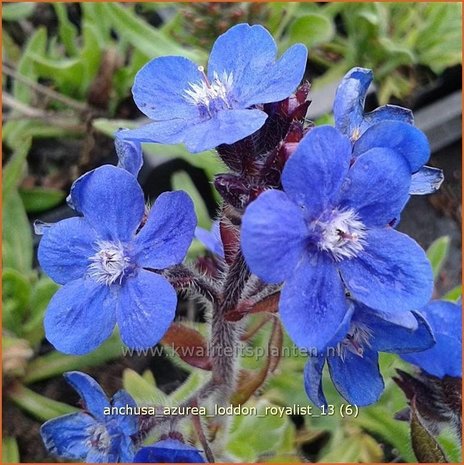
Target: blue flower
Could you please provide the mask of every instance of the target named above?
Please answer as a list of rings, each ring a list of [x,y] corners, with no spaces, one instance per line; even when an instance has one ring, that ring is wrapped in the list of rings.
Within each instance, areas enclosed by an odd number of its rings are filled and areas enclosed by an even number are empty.
[[[150,446],[144,447],[138,451],[134,458],[134,463],[205,463],[205,460],[197,449],[176,439],[164,439]]]
[[[244,256],[252,272],[268,283],[284,282],[279,305],[282,322],[295,343],[301,347],[322,349],[332,339],[347,311],[346,288],[354,299],[377,310],[396,313],[422,307],[431,296],[433,283],[432,270],[424,252],[412,239],[388,226],[393,219],[398,217],[409,196],[410,174],[408,165],[400,154],[388,148],[373,148],[359,155],[351,165],[352,153],[350,141],[337,130],[327,125],[312,129],[302,140],[286,164],[282,176],[283,190],[267,190],[249,205],[243,217],[241,239]]]
[[[294,45],[276,62],[277,46],[269,32],[260,25],[241,24],[233,27],[216,40],[209,58],[207,73],[200,67],[186,58],[172,56],[156,58],[145,65],[136,75],[133,91],[134,100],[141,111],[155,122],[123,133],[125,139],[171,144],[184,143],[191,152],[198,152],[214,148],[224,143],[230,144],[242,139],[260,129],[268,116],[258,105],[283,100],[295,90],[303,77],[307,56],[307,49],[301,44]]]
[[[153,270],[160,270],[181,263],[193,238],[196,221],[193,204],[186,193],[180,191],[161,194],[146,217],[143,192],[135,177],[125,170],[106,165],[79,177],[71,189],[71,203],[82,216],[66,219],[46,228],[38,249],[38,256],[41,267],[56,282],[64,285],[53,297],[49,304],[44,323],[47,339],[60,351],[70,354],[84,354],[93,350],[109,337],[117,323],[124,343],[131,348],[148,348],[157,343],[169,327],[175,315],[177,299],[175,290],[168,281]]]
[[[411,194],[427,194],[437,191],[443,181],[443,173],[440,169],[424,166],[430,155],[428,144],[422,132],[413,127],[414,121],[412,112],[408,109],[394,105],[384,105],[368,113],[364,113],[364,105],[367,91],[373,79],[373,74],[371,70],[357,67],[350,70],[342,80],[337,90],[333,107],[336,128],[351,139],[355,146],[360,144],[364,147],[374,147],[381,146],[393,148],[399,140],[405,149],[404,154],[411,164],[412,180],[410,190]],[[364,140],[357,142],[366,133]]]
[[[224,248],[221,237],[220,232],[220,225],[219,221],[215,221],[212,225],[210,231],[200,227],[195,228],[195,237],[210,251],[222,258],[224,258]]]
[[[419,311],[429,321],[436,338],[436,345],[429,349],[420,353],[408,354],[403,355],[402,358],[411,363],[419,367],[424,371],[431,375],[441,378],[447,376],[458,377],[462,377],[462,303],[460,299],[457,303],[436,300],[430,303]]]
[[[78,372],[69,372],[64,375],[68,383],[78,392],[84,404],[85,411],[66,415],[52,419],[43,424],[41,428],[41,434],[46,448],[51,454],[68,459],[79,460],[84,460],[88,463],[131,462],[134,455],[134,445],[131,436],[138,432],[138,417],[133,415],[125,415],[111,414],[111,408],[135,408],[136,404],[132,397],[123,390],[118,391],[110,402],[101,388],[95,380],[86,374]]]
[[[419,313],[411,312],[394,316],[390,314],[375,311],[354,301],[353,308],[347,315],[338,332],[344,336],[335,338],[323,352],[309,357],[304,373],[305,389],[310,400],[317,406],[321,407],[327,405],[322,386],[322,374],[325,363],[327,362],[331,378],[337,390],[349,403],[360,406],[372,404],[378,400],[384,389],[384,383],[378,366],[378,352],[398,353],[421,351],[430,348],[434,343],[434,339],[428,323]]]

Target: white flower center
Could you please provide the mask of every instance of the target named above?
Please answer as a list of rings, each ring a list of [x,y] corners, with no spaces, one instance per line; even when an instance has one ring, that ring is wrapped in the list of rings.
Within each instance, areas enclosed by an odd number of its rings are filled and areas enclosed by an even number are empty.
[[[341,211],[336,210],[332,213],[327,221],[317,220],[317,226],[321,234],[318,244],[319,249],[330,253],[336,262],[344,259],[348,259],[356,257],[364,248],[366,232],[365,225],[359,220],[355,211],[351,209]]]
[[[126,255],[122,244],[118,242],[102,241],[97,243],[100,250],[94,255],[89,258],[91,263],[88,268],[89,274],[96,282],[101,284],[110,285],[117,282],[121,283],[125,273],[130,263],[130,258]]]
[[[338,351],[340,357],[344,361],[347,350],[358,356],[363,357],[365,347],[371,347],[370,340],[372,336],[372,331],[366,326],[362,324],[353,324],[350,329],[344,340],[339,344]]]
[[[106,452],[109,448],[111,440],[109,433],[104,425],[98,425],[93,430],[89,432],[88,446],[97,450]]]
[[[200,65],[199,69],[203,76],[203,80],[196,83],[189,83],[190,88],[186,89],[184,92],[184,98],[190,103],[199,106],[201,110],[206,110],[209,114],[220,109],[230,108],[231,104],[229,100],[229,93],[232,87],[233,81],[233,74],[224,71],[221,77],[215,72],[211,83],[204,72],[204,69]]]

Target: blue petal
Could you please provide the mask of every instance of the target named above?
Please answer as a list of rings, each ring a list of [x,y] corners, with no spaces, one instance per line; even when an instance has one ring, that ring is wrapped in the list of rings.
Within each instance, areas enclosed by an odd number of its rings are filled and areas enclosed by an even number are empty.
[[[339,190],[348,170],[351,154],[351,145],[348,139],[332,126],[321,126],[313,129],[302,139],[297,148],[286,164],[282,176],[282,183],[285,191],[292,200],[307,211],[309,216],[317,216],[330,205],[331,201],[338,196]]]
[[[242,107],[247,107],[257,104],[276,102],[283,100],[294,92],[304,76],[307,58],[307,48],[301,44],[297,44],[289,48],[280,59],[267,70],[257,74],[247,75],[247,79],[243,79],[240,89],[236,90],[240,93],[238,99]]]
[[[368,230],[365,240],[364,250],[359,253],[357,257],[347,260],[343,260],[339,264],[343,279],[353,298],[372,308],[387,312],[400,312],[422,307],[431,297],[433,286],[433,273],[429,262],[424,251],[409,237],[390,228]]]
[[[422,352],[402,355],[403,359],[419,367],[431,375],[439,377],[449,376],[462,377],[462,311],[460,306],[451,302],[441,301],[434,301],[419,311],[430,324],[436,340],[436,344],[431,348]]]
[[[290,276],[305,253],[305,238],[307,234],[307,228],[300,208],[293,203],[284,192],[276,190],[270,190],[263,193],[253,202],[247,208],[242,220],[241,243],[244,256],[252,272],[267,282],[278,283]]]
[[[67,381],[80,396],[84,403],[85,409],[93,415],[97,419],[105,421],[107,417],[104,413],[104,409],[110,407],[110,404],[106,395],[95,379],[84,373],[76,371],[68,372],[63,375]]]
[[[44,234],[40,242],[38,250],[38,260],[43,271],[55,281],[60,284],[65,284],[76,279],[83,277],[86,273],[89,262],[89,257],[95,254],[95,244],[98,239],[98,235],[85,219],[76,217],[63,220],[45,229]]]
[[[119,427],[121,428],[125,435],[129,436],[137,433],[138,429],[138,416],[134,414],[126,414],[124,415],[116,415],[116,420]],[[126,408],[128,407],[134,409],[138,406],[135,401],[125,390],[118,390],[113,397],[111,402],[111,406],[119,408]]]
[[[114,458],[109,455],[107,451],[101,451],[93,448],[91,449],[90,449],[86,457],[85,462],[88,463],[105,463],[116,462],[117,458],[115,456]]]
[[[322,386],[322,375],[325,362],[325,356],[310,356],[304,368],[304,384],[306,393],[308,397],[314,404],[320,408],[323,406],[326,407],[327,403]]]
[[[204,463],[205,461],[198,450],[191,446],[174,439],[167,439],[158,442],[148,447],[144,447],[138,451],[134,458],[134,463]]]
[[[353,152],[354,156],[358,156],[370,149],[377,147],[389,148],[397,152],[405,158],[409,165],[412,173],[420,169],[426,163],[430,156],[430,147],[426,137],[423,132],[407,123],[396,121],[386,121],[374,125],[369,128],[365,132],[354,145]]]
[[[52,419],[44,423],[41,428],[40,432],[46,448],[51,454],[65,458],[78,460],[85,458],[89,450],[88,441],[89,431],[98,424],[91,416],[84,413],[75,413]]]
[[[157,274],[141,269],[136,276],[129,278],[121,289],[117,309],[117,320],[123,342],[129,347],[135,349],[148,349],[160,341],[174,319],[177,301],[177,296],[175,290],[165,278]]]
[[[282,322],[289,335],[296,345],[311,351],[325,349],[327,345],[334,337],[348,310],[348,304],[345,297],[345,293],[336,267],[328,257],[322,254],[318,254],[312,257],[308,257],[300,264],[291,277],[285,283],[281,293],[279,308]]]
[[[185,91],[191,89],[190,84],[197,84],[203,82],[203,77],[196,64],[183,57],[171,56],[154,58],[144,66],[136,75],[132,91],[135,103],[141,111],[154,121],[182,120],[184,124],[189,120],[196,120],[200,116],[197,106],[190,103],[186,97]]]
[[[134,245],[137,264],[142,267],[157,269],[163,269],[182,262],[193,239],[195,228],[197,221],[192,200],[185,192],[181,191],[162,193],[156,200],[150,211],[147,221],[135,238]]]
[[[364,114],[364,118],[363,122],[361,126],[361,135],[370,127],[378,123],[386,121],[398,121],[403,122],[410,125],[414,125],[414,119],[412,111],[406,108],[400,106],[392,105],[387,104],[380,107],[371,112]]]
[[[119,441],[118,456],[119,462],[124,463],[130,463],[134,462],[135,448],[133,440],[127,436],[122,436]]]
[[[409,197],[410,175],[409,166],[401,155],[388,149],[374,148],[364,153],[356,159],[353,165],[350,169],[342,187],[341,198],[341,206],[354,209],[358,214],[362,222],[369,227],[380,227],[388,225],[393,219],[398,218]]]
[[[67,354],[80,355],[88,353],[94,350],[106,339],[110,336],[115,325],[114,304],[108,288],[97,283],[90,279],[78,279],[68,283],[53,296],[49,304],[44,321],[45,334],[48,340],[60,351]]]
[[[363,120],[364,106],[367,91],[373,78],[373,72],[369,69],[355,67],[346,74],[337,89],[334,101],[333,110],[336,128],[351,139],[356,139]]]
[[[435,341],[429,325],[425,319],[417,313],[413,313],[418,323],[416,329],[407,328],[384,319],[374,312],[370,311],[366,307],[358,305],[357,311],[353,320],[354,324],[361,324],[369,329],[372,335],[369,342],[372,349],[376,351],[396,353],[400,353],[422,351],[429,348],[434,345]]]
[[[237,105],[243,109],[253,105],[280,101],[289,96],[296,88],[303,77],[306,65],[307,55],[307,49],[301,44],[293,45],[276,63],[277,47],[275,41],[267,30],[259,25],[240,24],[231,28],[217,39],[211,52],[208,65],[208,74],[211,81],[216,73],[221,77],[223,73],[232,74],[232,95]]]
[[[200,227],[195,228],[195,236],[206,248],[208,250],[212,252],[219,257],[224,258],[224,249],[220,233],[220,225],[219,221],[215,221],[212,225],[210,231]]]
[[[379,370],[377,352],[369,349],[365,349],[362,356],[355,354],[346,349],[343,359],[339,356],[331,356],[327,358],[330,375],[335,386],[341,395],[351,404],[359,406],[365,406],[376,402],[380,397],[384,388],[384,383]]]
[[[442,169],[427,166],[423,166],[419,171],[413,174],[411,179],[410,194],[413,195],[423,195],[433,193],[437,191],[440,187],[444,179],[444,175]]]
[[[260,110],[254,109],[252,110],[227,110],[218,112],[214,117],[203,121],[193,121],[177,120],[152,123],[136,129],[126,131],[120,136],[127,140],[137,140],[141,142],[153,142],[167,144],[184,143],[190,152],[196,153],[212,149],[222,144],[232,144],[252,134],[262,127],[267,118],[267,114]]]
[[[127,241],[131,239],[140,223],[144,212],[144,198],[142,190],[134,176],[125,170],[109,165],[105,165],[82,176],[75,181],[71,189],[71,199],[73,207],[84,215],[85,219],[90,223],[95,230],[108,240],[114,240]]]
[[[126,129],[122,129],[116,132],[115,147],[118,158],[118,167],[126,170],[130,173],[137,177],[143,164],[143,156],[141,144],[137,141],[127,141],[122,138],[121,135]]]

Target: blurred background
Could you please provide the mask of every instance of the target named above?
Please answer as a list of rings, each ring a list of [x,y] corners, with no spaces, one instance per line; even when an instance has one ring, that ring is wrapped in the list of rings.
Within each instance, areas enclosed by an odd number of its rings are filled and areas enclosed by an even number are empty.
[[[71,184],[80,174],[102,164],[116,162],[112,135],[117,128],[138,126],[145,120],[132,100],[130,91],[136,71],[152,57],[181,54],[204,66],[215,38],[236,23],[262,24],[274,35],[281,52],[298,41],[310,48],[306,78],[312,84],[308,117],[318,123],[332,123],[331,108],[335,90],[342,76],[355,65],[374,69],[375,80],[366,102],[367,111],[387,102],[413,108],[417,126],[428,134],[433,154],[429,164],[444,169],[445,181],[437,195],[412,198],[398,226],[429,250],[436,277],[435,297],[457,298],[461,291],[461,127],[462,4],[454,3],[89,3],[25,3],[3,4],[2,59],[3,127],[3,417],[4,435],[3,462],[50,462],[38,432],[43,421],[73,410],[78,398],[62,380],[61,373],[79,368],[94,376],[110,394],[123,385],[138,401],[161,402],[168,396],[178,402],[200,381],[202,376],[172,357],[121,357],[121,344],[117,334],[91,355],[80,357],[65,356],[54,351],[44,338],[42,324],[45,307],[58,286],[39,271],[34,253],[40,237],[33,234],[33,221],[54,222],[74,214],[64,203]],[[364,409],[358,418],[324,417],[236,418],[227,446],[230,455],[240,461],[337,461],[366,462],[415,461],[409,442],[406,424],[393,419],[393,414],[407,405],[400,391],[388,378],[401,363],[392,356],[381,359],[388,388],[378,405]],[[219,201],[210,181],[225,168],[211,152],[191,156],[182,146],[146,145],[145,164],[139,179],[148,198],[153,199],[165,190],[184,189],[194,198],[200,226],[209,229]],[[304,358],[282,359],[278,371],[250,401],[280,405],[309,404],[301,383]],[[177,313],[202,328],[202,308],[182,300]],[[206,252],[196,241],[188,254],[192,261]],[[457,457],[451,440],[445,436],[442,443],[452,459]],[[258,361],[244,360],[244,367],[259,371]],[[339,404],[340,398],[327,386],[330,400]],[[264,344],[267,338],[258,336],[252,344]]]

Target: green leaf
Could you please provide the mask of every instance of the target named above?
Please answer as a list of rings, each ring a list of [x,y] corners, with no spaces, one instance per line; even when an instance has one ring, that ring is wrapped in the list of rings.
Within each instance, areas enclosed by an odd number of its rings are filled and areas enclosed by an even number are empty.
[[[18,445],[16,439],[13,437],[7,436],[3,438],[2,457],[2,463],[20,463],[20,458]]]
[[[24,274],[27,275],[31,272],[33,255],[32,231],[20,196],[17,191],[12,191],[6,200],[3,204],[3,229],[2,233],[3,241],[2,255],[3,259],[3,266],[15,269]]]
[[[69,405],[55,401],[39,394],[19,384],[18,384],[7,391],[7,396],[19,407],[26,412],[32,415],[42,422],[59,416],[79,411],[78,409]]]
[[[260,399],[255,405],[247,404],[250,408],[255,407],[257,414],[237,415],[232,416],[230,431],[226,448],[226,451],[234,455],[238,461],[247,462],[257,462],[261,455],[266,456],[276,453],[280,454],[285,453],[292,452],[294,447],[295,431],[294,426],[287,415],[273,415],[268,411],[266,414],[266,407],[272,407],[271,403],[264,399]]]
[[[414,452],[418,461],[422,463],[447,463],[448,461],[440,445],[428,430],[427,430],[414,406],[411,406],[411,441]]]
[[[371,432],[380,436],[386,441],[391,444],[396,448],[403,459],[408,462],[415,462],[415,457],[411,450],[409,436],[409,429],[407,424],[402,422],[397,421],[392,418],[394,410],[383,405],[377,404],[377,405],[361,410],[359,416],[356,420],[358,425]]]
[[[437,278],[449,253],[450,243],[450,236],[442,236],[434,241],[427,250],[427,255],[431,263],[435,279]]]
[[[122,345],[118,335],[115,333],[108,339],[101,346],[91,353],[83,356],[75,356],[67,355],[57,352],[52,352],[34,359],[28,366],[26,374],[23,380],[28,384],[54,377],[68,371],[78,370],[82,370],[90,367],[102,365],[102,364],[119,358],[122,354]]]
[[[158,389],[155,383],[148,381],[145,377],[141,376],[133,370],[126,368],[123,373],[123,387],[134,399],[139,405],[151,405],[170,406],[171,403],[168,396]]]
[[[443,296],[443,300],[456,301],[461,297],[462,297],[462,285],[458,285]]]
[[[4,4],[2,10],[2,20],[7,21],[17,21],[28,18],[33,12],[36,6],[35,2],[19,2],[21,3]]]
[[[200,387],[210,375],[210,374],[203,370],[197,370],[192,372],[185,382],[179,386],[176,390],[172,392],[169,396],[173,405],[177,405],[181,403],[191,396],[193,392],[200,388]]]
[[[119,36],[125,39],[149,58],[170,55],[176,55],[183,56],[201,64],[206,62],[206,57],[204,53],[196,49],[196,51],[179,46],[176,41],[172,40],[159,30],[151,26],[133,12],[130,7],[117,3],[104,3],[105,13],[110,19],[113,27]]]
[[[29,341],[30,345],[38,345],[42,340],[44,336],[43,319],[45,311],[51,298],[59,288],[59,285],[46,276],[42,276],[35,284],[32,289],[32,293],[30,301],[30,312],[28,317],[22,328],[22,336]]]
[[[26,210],[29,213],[40,213],[49,210],[58,205],[63,201],[66,196],[64,192],[58,189],[45,188],[41,187],[36,187],[28,189],[20,189],[20,194]]]
[[[67,12],[66,5],[62,3],[54,3],[52,4],[58,19],[58,29],[60,38],[62,42],[66,49],[67,53],[71,56],[76,56],[78,53],[78,48],[76,44],[77,37],[78,33],[76,26],[69,20]]]
[[[292,44],[297,43],[303,43],[309,48],[322,43],[330,41],[334,35],[335,31],[332,21],[321,14],[311,13],[297,18],[291,25],[289,31],[289,39]]]
[[[3,293],[2,297],[3,303],[3,321],[4,327],[21,337],[23,329],[22,326],[27,313],[31,296],[31,288],[30,281],[25,276],[15,269],[8,268],[4,268],[2,274],[2,285]]]
[[[204,201],[190,177],[186,172],[176,172],[172,177],[172,186],[173,190],[181,190],[187,192],[187,193],[193,201],[196,215],[198,222],[198,226],[209,229],[211,225],[211,220],[207,209]]]
[[[39,56],[45,54],[47,38],[46,28],[42,27],[37,29],[28,41],[25,47],[21,58],[17,66],[17,73],[33,81],[38,81],[38,76],[35,69],[34,61],[32,57],[34,54]],[[15,80],[13,84],[13,96],[18,100],[25,103],[32,103],[34,93],[29,86],[17,80]]]
[[[31,137],[24,137],[18,145],[16,146],[15,151],[11,158],[3,169],[2,184],[2,194],[3,202],[7,201],[10,193],[18,187],[23,178],[26,165],[26,161],[31,145]]]

